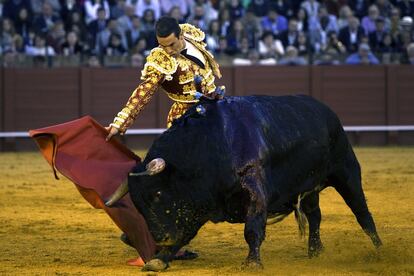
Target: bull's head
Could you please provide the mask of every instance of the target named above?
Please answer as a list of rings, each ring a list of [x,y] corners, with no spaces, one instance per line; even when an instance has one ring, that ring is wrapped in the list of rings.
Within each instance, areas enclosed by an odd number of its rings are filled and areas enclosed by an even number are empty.
[[[142,164],[136,167],[132,173],[130,173],[128,180],[128,185],[124,184],[118,189],[106,204],[108,206],[113,204],[129,191],[132,199],[137,208],[145,218],[149,228],[157,244],[161,246],[176,246],[181,247],[190,241],[195,235],[204,222],[200,218],[200,212],[197,211],[194,200],[188,190],[181,187],[189,187],[184,184],[189,180],[187,179],[175,169],[171,166],[167,166],[164,160],[160,158],[156,158],[146,165]]]

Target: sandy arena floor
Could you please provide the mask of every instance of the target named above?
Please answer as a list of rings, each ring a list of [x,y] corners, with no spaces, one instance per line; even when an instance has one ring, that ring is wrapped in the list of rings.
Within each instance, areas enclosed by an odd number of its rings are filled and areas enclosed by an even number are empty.
[[[293,214],[278,224],[267,227],[267,237],[262,247],[262,258],[265,269],[258,272],[241,270],[241,264],[247,254],[247,246],[243,237],[243,224],[232,225],[227,223],[205,225],[189,246],[201,255],[195,261],[175,261],[165,275],[391,275],[414,275],[414,148],[357,148],[356,152],[363,169],[363,184],[369,206],[384,244],[381,250],[376,251],[357,223],[349,208],[331,187],[321,193],[322,222],[321,235],[325,250],[318,259],[307,259],[306,243],[298,237],[297,226]],[[83,200],[73,185],[67,179],[55,180],[49,166],[39,153],[0,153],[0,275],[120,275],[143,274],[138,268],[125,265],[125,261],[136,256],[136,252],[119,241],[120,231],[103,211],[94,209]]]

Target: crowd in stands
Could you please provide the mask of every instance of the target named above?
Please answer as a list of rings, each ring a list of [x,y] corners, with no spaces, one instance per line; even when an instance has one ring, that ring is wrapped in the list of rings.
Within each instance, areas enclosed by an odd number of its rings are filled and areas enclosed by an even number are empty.
[[[209,50],[220,60],[226,60],[238,65],[259,64],[267,65],[280,64],[291,65],[318,64],[368,64],[391,63],[414,64],[414,0],[408,0],[215,0],[0,0],[0,50],[3,66],[13,66],[17,56],[33,57],[34,62],[44,64],[51,57],[78,57],[82,63],[93,67],[102,65],[103,57],[127,58],[131,66],[142,67],[150,50],[157,45],[154,27],[154,23],[160,16],[169,15],[175,18],[181,23],[190,23],[202,29],[206,34],[206,43]]]

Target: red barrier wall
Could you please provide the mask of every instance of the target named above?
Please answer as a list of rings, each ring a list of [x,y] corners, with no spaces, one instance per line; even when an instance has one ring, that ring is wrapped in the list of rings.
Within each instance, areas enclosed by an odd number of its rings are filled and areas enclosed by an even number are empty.
[[[414,125],[414,66],[391,65],[387,66],[306,66],[300,67],[266,66],[226,67],[222,68],[223,77],[217,84],[226,86],[227,95],[249,95],[253,94],[270,95],[301,94],[311,95],[327,104],[337,113],[344,125]],[[139,70],[126,68],[118,69],[68,68],[64,69],[2,69],[0,75],[0,131],[21,131],[64,122],[88,114],[104,125],[108,125],[116,114],[122,107],[141,79]],[[164,128],[171,101],[160,88],[135,123],[134,128]],[[414,144],[414,133],[379,133],[356,133],[350,135],[352,142],[362,144],[381,145],[389,143]],[[3,149],[31,148],[20,145],[22,139],[3,139]],[[127,141],[131,146],[149,144],[154,137],[127,137]]]

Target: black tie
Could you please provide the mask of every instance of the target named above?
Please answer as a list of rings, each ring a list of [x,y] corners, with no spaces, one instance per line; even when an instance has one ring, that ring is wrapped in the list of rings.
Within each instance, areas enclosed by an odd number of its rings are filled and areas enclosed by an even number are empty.
[[[193,56],[188,54],[187,51],[187,49],[185,49],[181,51],[181,54],[188,59],[192,61],[202,68],[205,69],[205,66],[202,61],[197,58]]]

